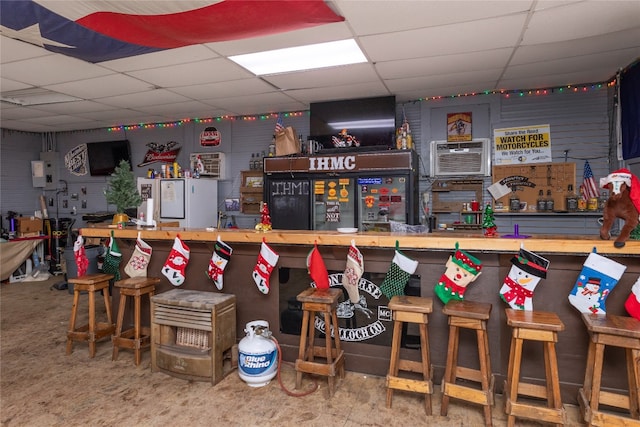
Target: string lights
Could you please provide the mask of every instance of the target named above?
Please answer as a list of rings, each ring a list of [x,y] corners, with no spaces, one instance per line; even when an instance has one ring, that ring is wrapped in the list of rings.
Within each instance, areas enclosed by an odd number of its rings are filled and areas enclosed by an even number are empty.
[[[614,79],[608,82],[603,82],[575,85],[569,85],[552,88],[526,89],[506,90],[487,90],[479,92],[462,93],[446,96],[437,96],[420,98],[412,102],[421,101],[435,101],[447,99],[487,95],[498,95],[508,98],[515,96],[521,97],[530,96],[543,96],[555,93],[574,93],[598,90],[604,87],[610,87],[616,85],[616,80]],[[243,115],[237,116],[229,115],[207,118],[188,118],[172,122],[152,123],[144,123],[127,125],[123,125],[107,128],[110,132],[114,131],[167,128],[172,128],[191,123],[204,124],[219,122],[226,120],[233,121],[252,121],[277,119],[281,114],[283,118],[292,117],[299,117],[305,114],[309,115],[310,111],[298,112],[276,113],[271,113],[256,115]]]

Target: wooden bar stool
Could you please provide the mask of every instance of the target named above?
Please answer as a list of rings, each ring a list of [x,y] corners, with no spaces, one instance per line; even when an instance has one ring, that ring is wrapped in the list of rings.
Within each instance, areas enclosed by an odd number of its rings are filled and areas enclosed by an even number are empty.
[[[508,427],[514,427],[516,417],[558,424],[562,425],[566,424],[566,413],[561,400],[557,360],[555,345],[558,339],[557,334],[564,329],[564,325],[557,314],[549,312],[505,309],[508,325],[512,327],[512,334],[507,377],[505,384],[505,412],[508,416]],[[523,344],[524,340],[539,341],[543,343],[545,369],[546,377],[546,386],[520,382],[520,373]],[[531,403],[521,403],[517,401],[519,395],[534,397],[547,400],[547,408]]]
[[[333,395],[335,384],[335,376],[339,372],[340,378],[344,378],[344,354],[341,348],[337,315],[337,303],[342,291],[338,289],[331,288],[327,289],[307,288],[296,297],[302,304],[303,316],[298,359],[295,363],[296,375],[296,389],[300,388],[303,373],[309,373],[328,377],[329,397]],[[315,312],[323,313],[325,328],[325,346],[316,346],[314,341],[315,329]],[[325,363],[314,361],[314,357],[325,358]],[[332,346],[331,331],[334,335],[334,346]]]
[[[87,341],[89,344],[89,355],[92,359],[95,355],[97,341],[106,336],[112,335],[115,329],[112,319],[110,295],[109,294],[109,281],[115,276],[108,274],[97,273],[85,275],[77,278],[68,279],[68,282],[74,284],[74,292],[72,309],[67,336],[66,354],[70,355],[72,350],[73,341]],[[80,327],[76,327],[76,320],[80,295],[84,291],[88,293],[89,313],[88,324]],[[107,319],[106,323],[96,321],[95,302],[95,293],[102,290],[105,306]]]
[[[448,410],[449,398],[455,398],[484,406],[485,426],[492,426],[492,417],[491,408],[494,403],[494,378],[491,372],[487,326],[487,321],[490,317],[492,304],[462,300],[451,300],[443,307],[443,313],[448,316],[449,330],[449,340],[445,373],[441,384],[442,392],[441,415],[446,417]],[[458,366],[457,360],[459,351],[459,335],[460,327],[476,331],[479,362],[479,370],[465,367]],[[457,384],[457,379],[461,379],[480,383],[481,389],[474,388],[467,385]]]
[[[590,426],[601,426],[614,425],[621,426],[633,425],[640,426],[640,320],[630,317],[584,313],[581,315],[591,337],[589,345],[585,378],[583,387],[579,391],[578,400],[586,423]],[[624,348],[626,353],[629,396],[600,390],[605,347],[606,345]],[[600,403],[617,408],[625,409],[629,412],[632,419],[615,414],[603,412],[599,410]]]
[[[141,361],[141,353],[143,349],[149,348],[150,344],[150,327],[141,327],[141,297],[147,294],[149,298],[154,295],[156,285],[160,283],[160,279],[152,277],[135,277],[117,281],[114,286],[120,289],[120,296],[118,314],[115,333],[112,337],[113,349],[112,360],[117,360],[120,347],[134,350],[135,360],[135,365],[138,366]],[[134,322],[133,327],[123,331],[123,326],[125,310],[126,300],[128,296],[134,298]]]
[[[388,305],[392,312],[394,324],[389,372],[386,378],[387,395],[386,406],[391,407],[394,389],[425,394],[425,410],[427,415],[431,415],[432,411],[431,396],[433,392],[432,379],[432,369],[430,360],[427,324],[428,324],[428,314],[432,313],[433,305],[432,298],[412,296],[396,296],[392,297]],[[412,360],[400,359],[400,353],[402,329],[404,322],[419,324],[421,353],[421,361],[417,362]],[[399,377],[400,371],[420,373],[424,376],[422,380]]]

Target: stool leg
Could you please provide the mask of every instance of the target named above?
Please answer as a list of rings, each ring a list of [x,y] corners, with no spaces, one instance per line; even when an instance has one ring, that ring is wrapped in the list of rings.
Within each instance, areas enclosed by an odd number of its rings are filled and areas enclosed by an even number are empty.
[[[76,319],[78,307],[80,292],[74,288],[74,292],[73,301],[71,315],[69,324],[67,340],[66,349],[66,354],[69,355],[72,353],[73,339],[71,335],[75,330]]]
[[[594,368],[595,352],[595,343],[592,336],[590,337],[586,365],[585,375],[583,387],[583,393],[586,399],[590,399],[592,391],[593,383]],[[584,416],[586,422],[586,408],[582,408],[585,412]]]
[[[547,399],[549,408],[560,409],[562,408],[561,396],[560,394],[559,377],[557,367],[557,359],[555,347],[555,342],[544,342],[544,350],[545,368],[547,381]],[[556,424],[557,426],[561,426],[563,424]]]
[[[95,290],[91,289],[89,292],[89,316],[88,333],[89,353],[89,357],[91,358],[95,357],[96,348],[95,327],[96,329],[95,306]]]
[[[508,373],[507,380],[509,385],[508,390],[508,399],[506,403],[510,406],[511,403],[517,401],[518,389],[520,372],[520,368],[523,340],[512,336]],[[508,427],[515,427],[515,416],[510,414],[511,410],[507,407],[509,413],[508,418]]]
[[[126,300],[126,296],[121,291],[118,312],[117,318],[116,329],[115,333],[113,337],[113,341],[112,360],[114,361],[118,359],[119,349],[119,344],[118,340],[120,337],[122,332],[124,317]]]
[[[108,286],[103,289],[103,295],[108,324],[111,326],[113,323],[111,307],[110,295]]]
[[[631,417],[637,420],[640,419],[640,391],[639,393],[640,385],[640,350],[636,350],[628,348],[626,349],[627,369],[627,373],[629,384],[629,391],[630,411]]]
[[[421,342],[421,355],[422,363],[423,377],[426,382],[431,382],[431,366],[429,352],[429,344],[427,328],[427,324],[421,323],[419,326],[420,330]],[[425,394],[425,405],[426,415],[432,415],[431,390]]]
[[[402,329],[402,322],[398,321],[394,321],[394,326],[392,338],[392,345],[390,361],[389,376],[397,377],[398,373],[398,364],[399,356],[400,344]],[[393,389],[388,387],[387,392],[386,404],[387,408],[391,408],[393,392]]]
[[[458,348],[458,337],[459,331],[458,327],[454,325],[450,325],[448,350],[445,373],[442,383],[442,393],[443,391],[441,406],[441,415],[446,416],[448,412],[449,396],[445,394],[445,383],[456,383],[456,377],[457,356]]]
[[[307,337],[309,325],[309,312],[304,309],[303,314],[302,326],[300,338],[299,352],[298,359],[303,360],[303,362],[306,358],[305,355],[306,353]],[[296,371],[296,389],[299,389],[301,385],[302,375],[302,371]]]
[[[333,362],[332,351],[331,322],[331,316],[329,312],[324,312],[325,330],[325,347],[326,361],[327,365],[331,365]],[[329,395],[330,398],[333,394],[335,383],[335,377],[332,375],[328,375]]]
[[[134,350],[135,358],[135,362],[136,366],[140,365],[141,361],[141,306],[140,295],[138,291],[134,298],[135,305],[134,312],[134,332],[135,346]]]
[[[594,360],[594,365],[592,387],[589,399],[590,404],[591,412],[598,411],[599,407],[599,396],[601,384],[602,366],[603,362],[604,350],[604,345],[602,344],[595,343]]]
[[[490,380],[491,372],[489,354],[488,339],[486,330],[482,329],[477,331],[477,338],[480,367],[481,381],[482,390],[486,393],[487,399],[489,404],[485,405],[484,404],[485,426],[488,427],[492,426],[492,415],[491,404],[492,400],[490,394],[491,393],[490,386]]]
[[[332,309],[332,319],[334,338],[334,343],[336,351],[336,357],[339,357],[341,352],[342,352],[341,348],[340,331],[337,316],[337,311]],[[344,363],[342,363],[339,368],[340,379],[344,379],[345,375]]]

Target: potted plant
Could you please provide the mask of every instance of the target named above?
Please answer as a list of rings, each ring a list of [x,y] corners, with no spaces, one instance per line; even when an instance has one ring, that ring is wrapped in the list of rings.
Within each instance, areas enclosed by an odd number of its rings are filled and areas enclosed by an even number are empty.
[[[117,224],[123,222],[128,222],[129,218],[125,211],[127,209],[136,208],[141,204],[142,200],[137,188],[135,178],[131,169],[129,162],[125,160],[121,160],[108,181],[108,185],[104,192],[108,203],[116,206],[116,213],[113,219],[113,224]]]

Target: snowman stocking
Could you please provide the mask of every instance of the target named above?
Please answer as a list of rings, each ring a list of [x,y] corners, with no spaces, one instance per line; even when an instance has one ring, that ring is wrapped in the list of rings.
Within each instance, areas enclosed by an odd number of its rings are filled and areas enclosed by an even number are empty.
[[[586,313],[605,314],[606,310],[605,303],[606,299],[615,286],[627,267],[596,253],[594,248],[593,252],[589,254],[581,272],[568,298],[571,304],[581,312]]]
[[[252,276],[259,290],[264,294],[268,294],[270,287],[269,278],[273,270],[279,259],[279,255],[267,244],[265,239],[263,239],[260,252],[258,256],[257,262],[252,273]]]
[[[350,301],[354,304],[358,303],[360,297],[358,287],[359,283],[364,271],[364,263],[362,254],[356,246],[353,239],[347,255],[346,268],[343,275],[342,284],[348,293]]]
[[[173,246],[165,263],[161,270],[162,274],[166,276],[172,285],[179,286],[183,284],[185,280],[185,270],[189,261],[190,253],[189,247],[181,240],[179,236],[175,237]]]
[[[89,263],[84,246],[84,238],[79,234],[74,245],[74,256],[77,268],[77,277],[83,276],[87,271]]]
[[[131,257],[124,269],[125,273],[131,277],[147,277],[147,270],[152,252],[152,247],[143,240],[141,238],[141,233],[138,233],[138,235],[132,256]]]
[[[399,250],[399,243],[397,240],[394,256],[390,267],[386,274],[385,278],[380,286],[381,291],[390,299],[396,295],[404,295],[404,290],[408,282],[410,277],[416,270],[418,265],[418,261],[410,259]]]
[[[533,296],[535,288],[541,279],[546,279],[546,275],[550,262],[536,254],[525,249],[521,248],[519,253],[511,259],[512,266],[508,275],[505,279],[499,293],[502,300],[506,302],[513,309],[517,309],[529,311],[533,311]]]
[[[315,283],[315,287],[318,289],[328,289],[329,287],[328,271],[327,270],[323,259],[319,251],[316,243],[314,243],[314,246],[307,256],[307,261],[306,261],[309,274],[311,278]]]
[[[640,276],[632,287],[631,292],[627,299],[625,303],[625,308],[629,315],[639,320],[640,320]]]
[[[218,290],[222,290],[223,286],[223,273],[232,253],[232,248],[221,240],[220,236],[218,236],[217,240],[214,244],[214,248],[212,257],[209,263],[207,274],[215,284]]]
[[[458,249],[458,243],[456,243],[454,255],[450,256],[446,264],[446,270],[435,287],[434,291],[441,301],[445,304],[451,300],[463,300],[466,289],[469,284],[476,280],[481,273],[482,265],[481,261],[473,256],[462,250]]]

